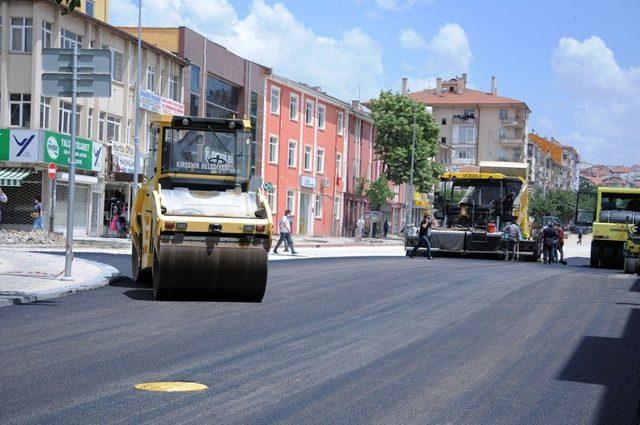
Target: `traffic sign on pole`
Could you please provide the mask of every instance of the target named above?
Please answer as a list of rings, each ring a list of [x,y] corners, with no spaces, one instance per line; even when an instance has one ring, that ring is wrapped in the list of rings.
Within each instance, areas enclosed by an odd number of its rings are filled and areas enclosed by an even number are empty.
[[[48,168],[48,177],[53,180],[56,176],[57,168],[55,164],[53,163],[49,163]]]

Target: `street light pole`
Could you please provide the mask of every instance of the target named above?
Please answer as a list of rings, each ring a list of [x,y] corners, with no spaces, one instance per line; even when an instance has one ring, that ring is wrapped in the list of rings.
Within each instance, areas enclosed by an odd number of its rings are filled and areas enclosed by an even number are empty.
[[[72,280],[73,247],[74,217],[74,209],[73,207],[75,192],[76,156],[75,157],[76,147],[77,113],[77,82],[78,78],[77,74],[78,62],[78,44],[74,43],[72,49],[72,101],[71,124],[71,135],[69,161],[68,194],[67,217],[67,225],[64,280]]]
[[[134,142],[134,170],[132,194],[133,201],[135,201],[138,188],[139,172],[140,152],[139,154],[141,117],[140,102],[141,69],[142,63],[141,54],[141,22],[142,0],[139,0],[138,9],[138,32],[137,55],[137,68],[136,85],[135,108],[135,119]],[[131,210],[131,204],[129,207],[129,213]]]
[[[407,214],[406,223],[404,224],[408,225],[413,215],[414,186],[414,162],[415,152],[416,130],[416,112],[414,109],[413,120],[412,145],[411,157],[410,176],[410,180],[409,185],[410,187],[409,206]]]

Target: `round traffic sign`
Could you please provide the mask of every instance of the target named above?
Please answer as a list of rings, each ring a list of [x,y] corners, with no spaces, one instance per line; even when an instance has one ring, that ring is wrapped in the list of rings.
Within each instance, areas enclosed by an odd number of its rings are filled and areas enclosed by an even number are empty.
[[[57,169],[55,164],[53,163],[49,163],[48,168],[48,176],[50,179],[54,179],[56,177],[56,173]]]

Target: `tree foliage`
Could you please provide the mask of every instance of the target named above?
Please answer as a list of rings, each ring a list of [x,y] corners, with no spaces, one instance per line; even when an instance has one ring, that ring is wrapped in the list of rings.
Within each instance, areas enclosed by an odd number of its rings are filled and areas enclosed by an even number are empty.
[[[444,171],[441,165],[435,162],[434,158],[438,151],[438,141],[439,129],[432,116],[428,114],[424,105],[406,96],[382,91],[379,98],[371,101],[372,114],[377,130],[374,145],[375,152],[385,165],[385,177],[397,186],[410,181],[412,142],[414,115],[416,120],[416,135],[414,169],[414,184],[420,192],[430,192],[436,177]]]
[[[598,187],[594,184],[588,179],[584,177],[580,177],[579,182],[579,191],[582,192],[596,192]]]
[[[64,4],[69,7],[70,10],[74,10],[75,8],[79,8],[81,5],[81,0],[56,0],[56,3],[59,4]]]
[[[551,212],[551,215],[557,216],[564,223],[568,222],[574,217],[576,206],[576,199],[577,195],[575,191],[555,189],[557,190],[549,190],[545,193],[539,189],[534,191],[529,201],[529,207],[530,213],[534,216],[544,216]]]
[[[374,181],[370,182],[369,188],[366,191],[366,195],[371,203],[373,210],[379,210],[383,204],[394,197],[395,193],[389,187],[389,182],[385,176],[381,176],[381,177]]]

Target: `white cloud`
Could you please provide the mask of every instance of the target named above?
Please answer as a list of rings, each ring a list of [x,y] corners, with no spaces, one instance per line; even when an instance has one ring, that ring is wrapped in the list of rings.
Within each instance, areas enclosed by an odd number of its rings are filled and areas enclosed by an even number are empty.
[[[405,49],[414,50],[420,50],[426,47],[427,43],[416,31],[410,28],[408,28],[401,31],[399,38],[400,46]]]
[[[637,153],[639,148],[640,120],[637,119],[637,112],[640,108],[640,67],[622,68],[616,60],[614,53],[601,38],[593,36],[581,41],[567,37],[561,39],[553,53],[551,60],[551,66],[556,75],[560,88],[570,99],[569,107],[572,112],[569,118],[574,127],[578,129],[567,136],[583,153],[586,160],[596,162],[625,163],[629,164],[637,161]]]
[[[274,72],[294,80],[320,86],[330,94],[346,100],[357,98],[360,85],[363,98],[376,95],[382,84],[383,70],[381,48],[369,35],[359,28],[353,28],[336,37],[321,36],[297,19],[282,3],[268,4],[263,0],[254,0],[246,17],[239,18],[236,11],[227,0],[154,0],[153,5],[146,1],[148,9],[143,10],[143,24],[163,26],[169,22],[173,25],[184,25],[202,33],[237,54],[273,68]],[[112,11],[111,20],[118,24],[130,23],[130,3],[126,0],[113,0],[112,10],[123,5],[127,12]]]
[[[427,72],[431,75],[441,76],[445,78],[463,73],[469,71],[470,64],[473,58],[470,46],[465,31],[460,25],[452,23],[447,23],[441,27],[436,35],[429,43],[428,47]]]
[[[381,9],[391,11],[396,11],[410,8],[411,7],[423,4],[430,4],[435,2],[435,0],[375,0],[376,5]]]

